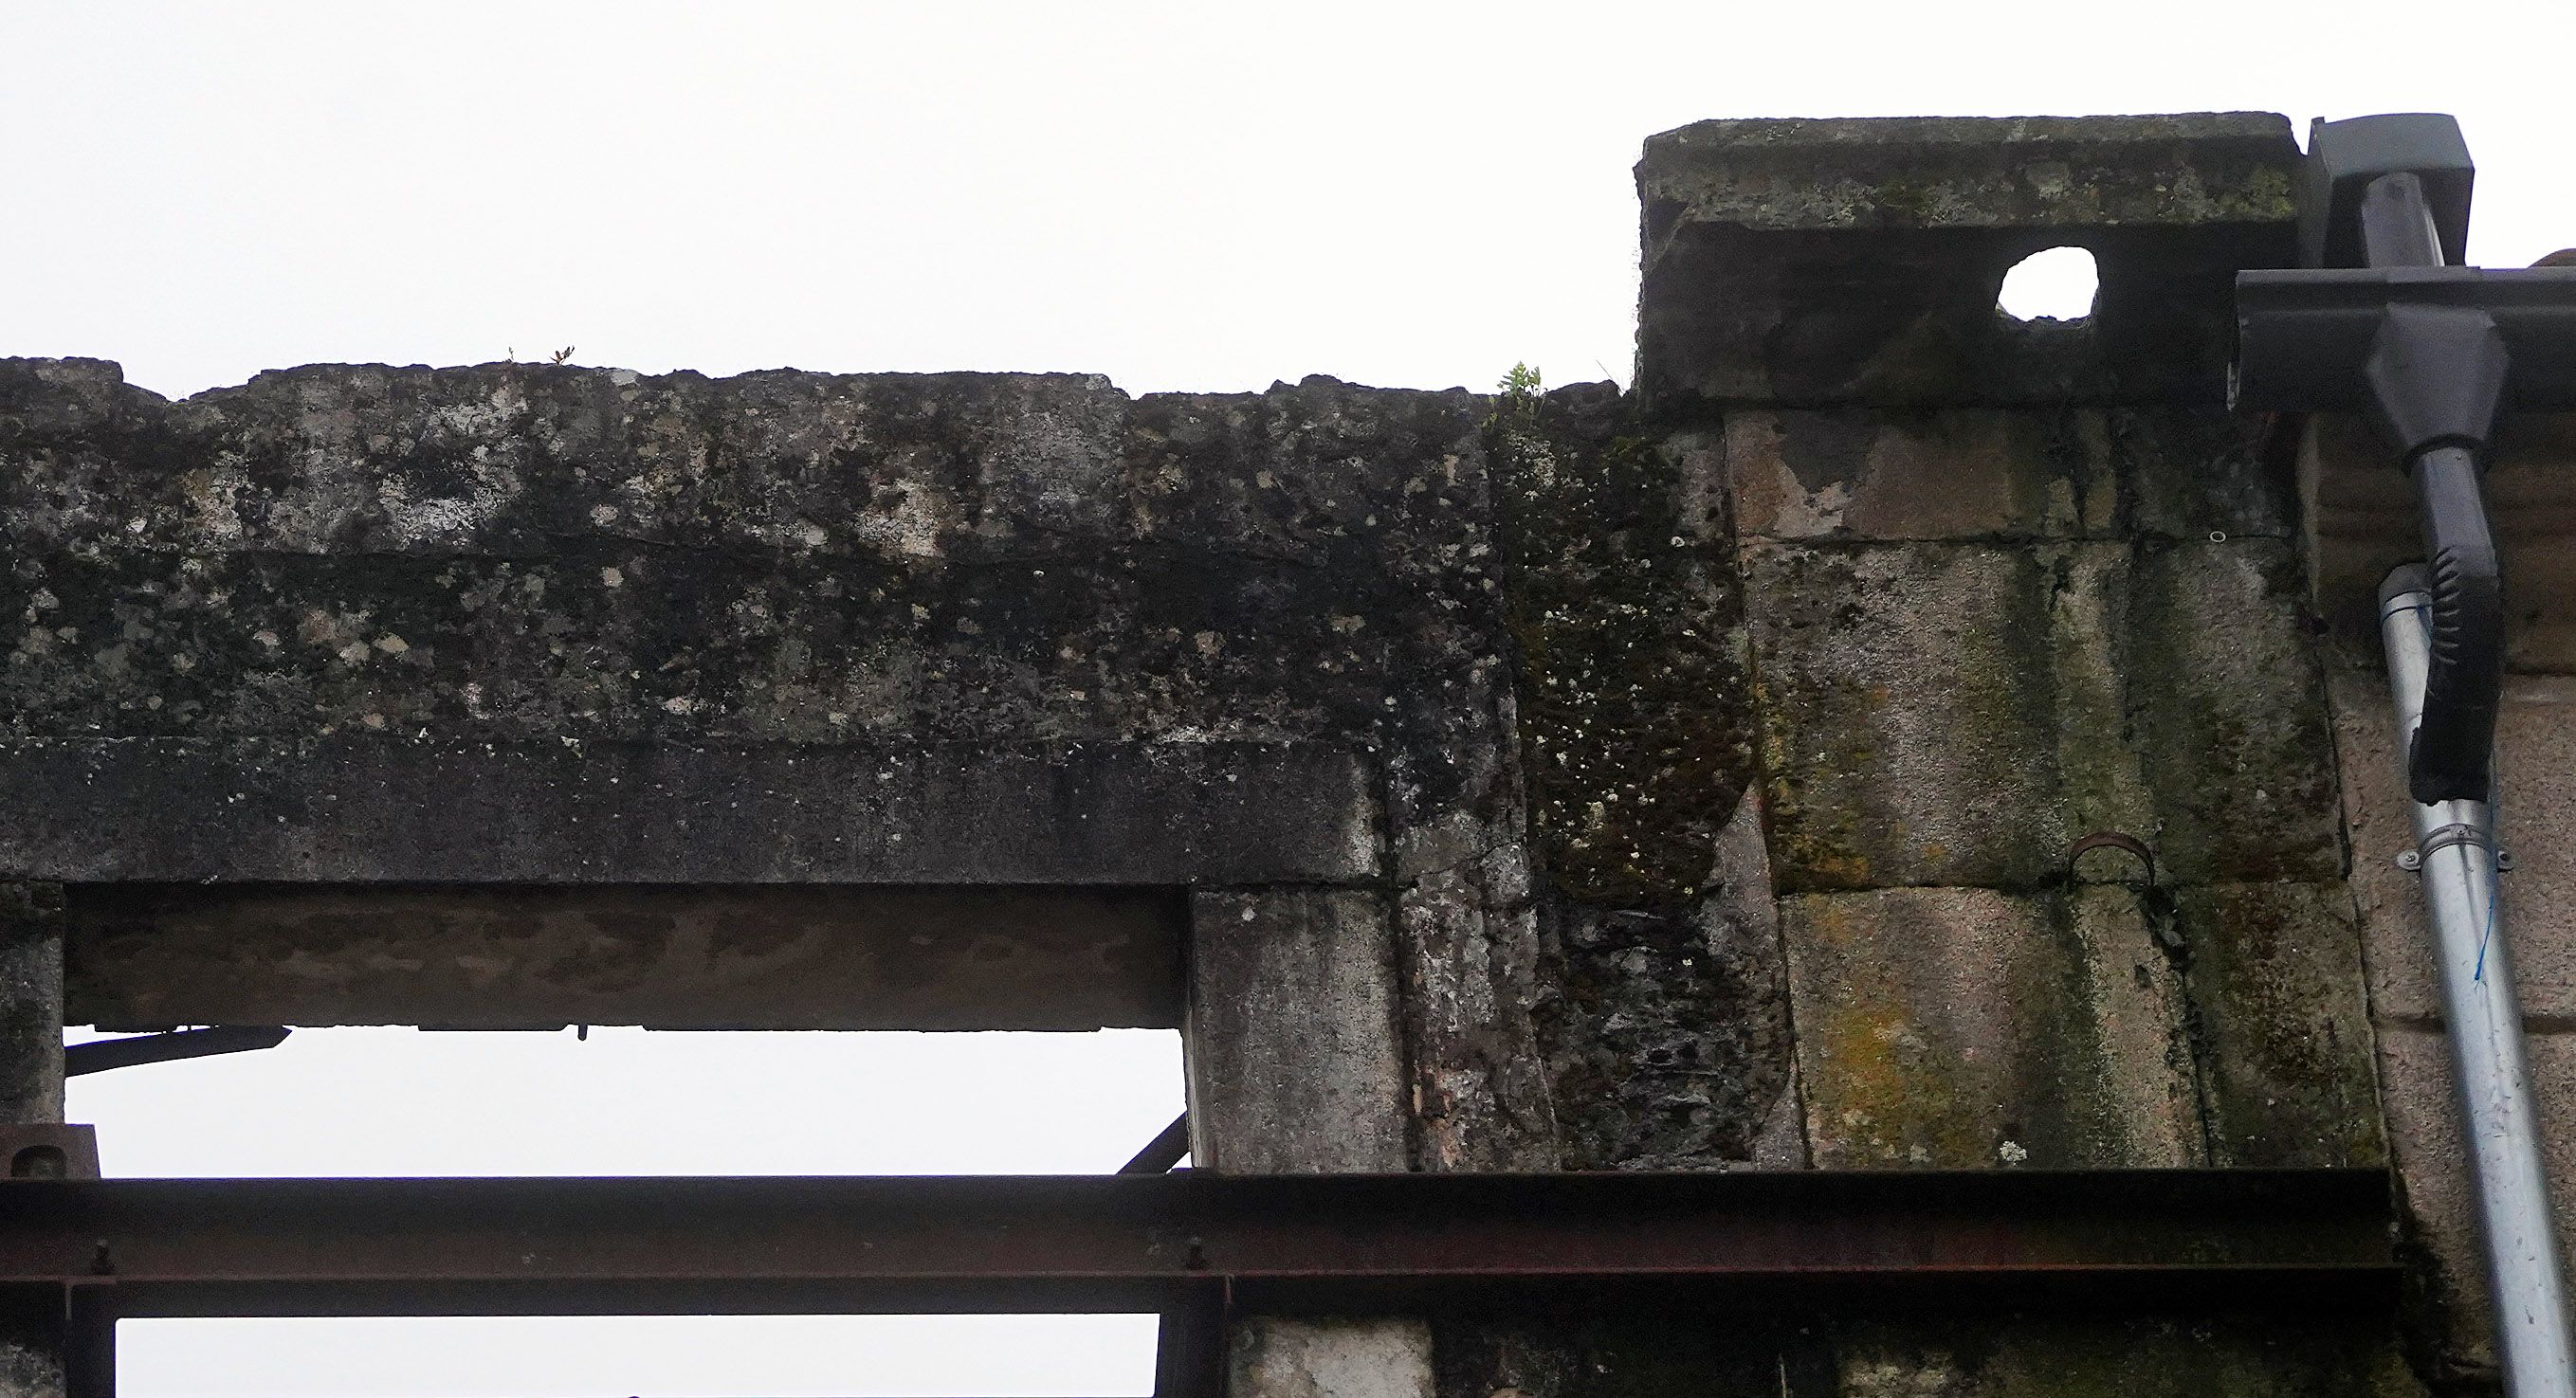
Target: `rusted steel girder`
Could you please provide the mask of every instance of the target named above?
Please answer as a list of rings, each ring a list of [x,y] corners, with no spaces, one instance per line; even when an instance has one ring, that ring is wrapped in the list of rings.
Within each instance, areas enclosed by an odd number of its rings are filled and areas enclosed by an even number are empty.
[[[1838,1299],[1902,1292],[1909,1304],[2020,1291],[2042,1300],[2196,1303],[2217,1293],[2259,1303],[2383,1289],[2394,1279],[2387,1178],[2378,1170],[2169,1170],[1230,1177],[1202,1172],[1158,1176],[965,1178],[16,1180],[0,1183],[0,1286],[62,1288],[114,1316],[1032,1311],[1177,1311],[1222,1295],[1235,1310],[1335,1313],[1698,1298],[1715,1287]]]

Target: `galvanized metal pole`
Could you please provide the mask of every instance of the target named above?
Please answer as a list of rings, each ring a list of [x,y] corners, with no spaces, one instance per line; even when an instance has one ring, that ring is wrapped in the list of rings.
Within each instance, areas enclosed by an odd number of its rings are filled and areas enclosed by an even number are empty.
[[[2507,1394],[2515,1398],[2576,1398],[2576,1379],[2552,1209],[2530,1087],[2520,1009],[2502,919],[2492,801],[2453,800],[2413,806],[2416,862],[2441,972],[2450,1039],[2471,1163]],[[2381,619],[2402,763],[2420,723],[2430,665],[2430,584],[2420,565],[2394,571],[2381,588]]]

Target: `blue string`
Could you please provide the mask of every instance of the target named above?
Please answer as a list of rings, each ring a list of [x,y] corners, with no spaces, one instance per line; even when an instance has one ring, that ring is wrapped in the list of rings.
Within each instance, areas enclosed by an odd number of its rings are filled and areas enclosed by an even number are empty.
[[[2484,962],[2486,958],[2488,946],[2494,934],[2500,889],[2491,888],[2486,920],[2473,973],[2473,982],[2482,983]]]

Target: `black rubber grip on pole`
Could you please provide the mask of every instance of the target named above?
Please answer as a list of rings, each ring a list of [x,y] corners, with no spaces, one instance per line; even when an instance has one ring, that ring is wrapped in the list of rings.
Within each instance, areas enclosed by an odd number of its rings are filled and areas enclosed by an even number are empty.
[[[2443,445],[2418,454],[2412,467],[2422,507],[2430,606],[2429,665],[2421,717],[2409,755],[2408,774],[2412,799],[2427,804],[2451,799],[2488,800],[2492,782],[2491,761],[2501,692],[2505,618],[2499,562],[2481,490],[2481,467],[2469,448]]]

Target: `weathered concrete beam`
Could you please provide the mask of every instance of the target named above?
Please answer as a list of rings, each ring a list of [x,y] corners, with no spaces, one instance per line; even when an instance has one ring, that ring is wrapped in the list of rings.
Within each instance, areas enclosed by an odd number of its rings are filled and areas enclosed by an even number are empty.
[[[1321,746],[1226,743],[958,743],[801,745],[426,739],[345,735],[307,740],[71,739],[0,740],[0,808],[44,812],[42,820],[0,820],[0,875],[67,882],[145,881],[694,883],[1184,884],[1206,880],[1356,882],[1377,877],[1375,770],[1367,753]]]
[[[70,888],[64,917],[70,1022],[136,1028],[191,1024],[431,1024],[454,1029],[530,1029],[592,1024],[691,1030],[1079,1030],[1180,1025],[1187,896],[1178,888],[934,888],[873,885],[529,885],[91,884]]]

